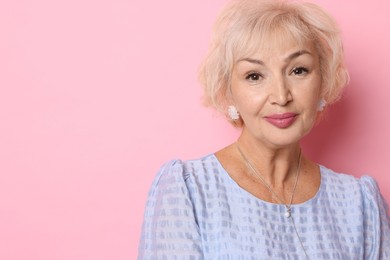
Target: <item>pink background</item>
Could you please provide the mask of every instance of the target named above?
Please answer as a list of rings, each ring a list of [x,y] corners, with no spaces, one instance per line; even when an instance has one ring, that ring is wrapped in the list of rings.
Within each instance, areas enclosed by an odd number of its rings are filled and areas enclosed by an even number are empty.
[[[135,259],[146,196],[153,178],[162,163],[173,158],[194,158],[213,152],[235,140],[239,133],[212,111],[201,107],[200,102],[201,91],[197,79],[197,69],[207,49],[212,23],[225,0],[201,1],[68,0],[64,1],[40,0],[0,1],[0,259],[73,259]],[[346,54],[352,80],[342,102],[332,108],[329,115],[304,142],[304,150],[313,160],[339,171],[348,172],[358,176],[367,173],[376,178],[385,197],[390,201],[390,178],[387,172],[389,168],[390,126],[389,108],[390,90],[390,40],[388,29],[390,25],[389,2],[384,0],[356,0],[352,2],[336,0],[316,0],[337,17],[344,33]]]

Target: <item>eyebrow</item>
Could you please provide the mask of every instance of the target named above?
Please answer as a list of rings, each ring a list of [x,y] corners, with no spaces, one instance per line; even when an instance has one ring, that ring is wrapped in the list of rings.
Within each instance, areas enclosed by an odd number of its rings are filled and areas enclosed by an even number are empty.
[[[291,54],[286,58],[283,60],[286,62],[294,59],[300,56],[305,54],[312,55],[309,51],[305,50],[300,50]],[[264,65],[264,62],[261,60],[249,58],[244,58],[240,59],[236,62],[238,63],[242,61],[246,61],[252,63],[262,65]]]
[[[293,53],[286,58],[285,61],[289,61],[298,57],[305,54],[312,55],[309,51],[305,50],[302,50],[298,51],[294,53]]]
[[[248,58],[243,58],[241,59],[240,59],[236,62],[238,63],[244,61],[251,63],[262,65],[264,65],[264,62],[260,60]]]

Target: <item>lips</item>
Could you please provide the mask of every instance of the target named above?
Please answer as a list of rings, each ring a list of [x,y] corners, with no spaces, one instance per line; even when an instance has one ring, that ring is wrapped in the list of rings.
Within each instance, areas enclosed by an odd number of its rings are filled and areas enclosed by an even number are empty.
[[[277,127],[282,129],[287,128],[292,125],[295,121],[298,115],[298,114],[290,112],[288,113],[278,114],[268,115],[270,116],[265,116],[264,119],[273,125]]]

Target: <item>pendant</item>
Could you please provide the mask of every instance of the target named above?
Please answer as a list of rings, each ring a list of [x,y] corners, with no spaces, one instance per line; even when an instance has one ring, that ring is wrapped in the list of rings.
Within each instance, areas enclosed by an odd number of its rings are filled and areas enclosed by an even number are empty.
[[[291,208],[287,208],[287,210],[284,214],[284,216],[288,218],[291,217]]]

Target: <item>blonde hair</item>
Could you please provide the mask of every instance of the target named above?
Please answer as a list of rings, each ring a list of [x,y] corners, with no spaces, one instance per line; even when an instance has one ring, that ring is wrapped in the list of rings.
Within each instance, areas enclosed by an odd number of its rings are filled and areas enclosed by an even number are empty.
[[[329,105],[338,100],[341,96],[343,88],[349,81],[348,73],[344,63],[344,55],[340,31],[334,19],[320,7],[312,3],[281,0],[232,0],[221,12],[214,26],[213,35],[209,52],[201,66],[199,75],[200,81],[204,88],[204,104],[213,107],[226,115],[229,100],[230,82],[233,66],[239,59],[258,51],[260,47],[265,45],[269,46],[273,44],[275,40],[283,41],[287,38],[295,40],[298,44],[302,44],[308,40],[313,41],[317,49],[319,55],[322,80],[322,91],[321,95]]]

